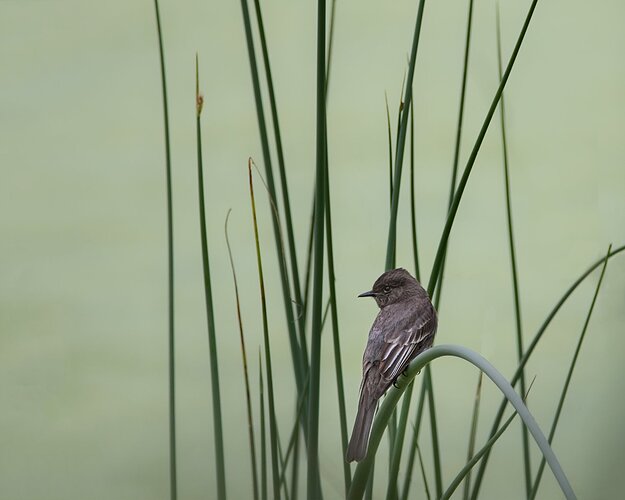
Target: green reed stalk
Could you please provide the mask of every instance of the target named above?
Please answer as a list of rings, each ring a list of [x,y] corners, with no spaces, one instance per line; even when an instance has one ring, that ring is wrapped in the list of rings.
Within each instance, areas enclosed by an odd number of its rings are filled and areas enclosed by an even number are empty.
[[[339,414],[339,423],[341,435],[341,446],[343,457],[347,449],[348,435],[344,386],[338,318],[338,308],[336,299],[334,259],[331,209],[329,175],[329,164],[327,144],[327,134],[326,139],[325,150],[326,154],[325,161],[325,183],[326,223],[326,249],[328,264],[328,277],[330,309],[331,317],[334,358]],[[344,460],[342,461],[346,495],[351,483],[351,470],[349,464]]]
[[[295,325],[297,324],[294,316],[287,268],[283,247],[281,243],[280,222],[277,217],[271,216],[282,288],[283,301],[290,347],[297,390],[301,392],[307,361],[303,356]],[[277,200],[269,144],[266,122],[260,87],[260,82],[254,46],[251,23],[247,0],[241,0],[241,3],[246,41],[251,73],[257,114],[258,125],[269,193],[272,200]]]
[[[426,391],[421,390],[420,394],[415,419],[415,423],[413,426],[413,435],[411,444],[409,450],[410,450],[406,474],[404,481],[404,484],[401,497],[402,500],[408,500],[408,498],[416,454],[418,446],[419,431],[422,417],[423,415],[423,408],[425,400]]]
[[[301,307],[302,297],[298,267],[292,218],[283,148],[277,106],[269,57],[261,9],[259,0],[254,0],[258,28],[260,39],[271,111],[281,187],[290,260],[294,294],[296,304]],[[299,331],[299,344],[302,360],[308,360],[307,348],[305,337],[305,317],[300,314],[296,316]],[[270,191],[272,198],[276,201],[275,193]],[[304,374],[308,368],[306,363],[303,367]]]
[[[396,149],[393,174],[392,202],[387,243],[386,262],[385,266],[387,270],[390,269],[390,264],[395,253],[397,225],[397,218],[399,202],[399,198],[405,143],[407,131],[408,115],[407,111],[401,114],[401,122],[398,133],[397,149]],[[419,38],[421,27],[425,0],[420,0],[417,14],[411,51],[409,67],[405,89],[405,94],[403,102],[405,110],[410,105],[412,98],[412,91],[413,81]]]
[[[203,273],[208,332],[210,366],[211,376],[213,416],[217,486],[217,497],[221,500],[226,499],[225,461],[224,457],[223,434],[217,347],[212,294],[206,223],[201,136],[201,115],[203,99],[199,92],[199,79],[198,60],[196,54],[196,131],[197,153],[200,227]]]
[[[500,114],[502,141],[506,202],[507,223],[514,297],[515,317],[517,348],[517,354],[519,361],[523,353],[523,343],[519,286],[514,239],[512,218],[509,171],[509,164],[505,122],[505,100],[502,93],[500,104]],[[522,439],[526,494],[529,495],[531,488],[531,470],[528,429],[522,425]],[[499,8],[497,3],[497,12],[496,19],[498,76],[501,81],[502,75],[502,61],[501,38]],[[520,384],[520,389],[522,393],[526,392],[525,374],[521,371]]]
[[[231,210],[227,212],[224,229],[225,237],[229,260],[232,272],[235,294],[237,321],[239,328],[239,333],[244,381],[248,422],[248,431],[253,487],[253,494],[254,500],[259,500],[259,488],[257,470],[256,448],[255,444],[253,412],[251,398],[251,393],[248,370],[248,365],[243,327],[241,311],[238,284],[231,247],[228,234],[228,223]]]
[[[311,314],[312,320],[311,343],[310,378],[309,386],[308,445],[307,494],[309,500],[315,500],[321,497],[321,488],[319,472],[319,405],[320,383],[321,339],[323,270],[324,234],[325,192],[326,116],[325,92],[326,46],[326,9],[325,0],[318,0],[317,23],[317,66],[316,91],[316,178],[314,238],[313,251],[313,272],[312,305]]]
[[[261,440],[261,444],[260,448],[261,452],[261,500],[267,500],[268,496],[268,485],[267,462],[266,432],[265,409],[265,405],[264,388],[262,366],[262,355],[259,347],[259,386],[260,418]]]
[[[416,208],[415,185],[415,155],[414,118],[414,100],[412,100],[410,104],[410,201],[411,223],[411,239],[416,278],[419,282],[421,281],[420,274],[418,252],[417,227],[416,224]]]
[[[255,202],[253,186],[252,167],[253,163],[250,158],[248,165],[249,184],[252,209],[254,232],[257,260],[261,301],[264,345],[266,370],[269,413],[270,445],[271,449],[272,475],[274,500],[280,500],[280,483],[279,478],[280,470],[278,453],[277,430],[277,426],[275,412],[275,404],[273,382],[273,376],[270,347],[265,288],[259,237]]]
[[[453,201],[456,186],[456,182],[462,133],[465,104],[466,88],[470,48],[473,10],[473,0],[469,0],[464,54],[462,79],[458,118],[456,133],[452,171],[447,209],[449,210]],[[441,267],[439,285],[436,292],[435,302],[440,306],[440,301],[446,258],[446,250]]]
[[[392,207],[393,191],[393,166],[392,143],[392,133],[390,116],[390,112],[388,102],[388,97],[385,91],[385,105],[387,124],[388,148],[388,154],[389,176],[389,199]]]
[[[175,382],[175,349],[174,326],[174,259],[173,236],[173,215],[171,161],[169,125],[168,106],[163,40],[158,0],[154,0],[159,48],[159,54],[163,102],[166,167],[167,233],[168,268],[168,387],[169,409],[169,460],[170,482],[170,500],[177,500],[177,469],[176,446],[176,405]]]
[[[417,445],[416,449],[417,451],[419,460],[420,468],[421,473],[424,484],[424,490],[427,500],[431,500],[431,497],[427,479],[427,476],[425,470],[423,458],[420,449],[421,448]]]
[[[474,455],[475,447],[475,443],[477,431],[479,414],[479,410],[481,399],[481,392],[483,375],[480,371],[474,400],[471,424],[469,442],[467,453],[467,463],[470,462]],[[470,485],[471,469],[469,468],[466,473],[466,478],[464,482],[463,499],[468,500],[470,491]]]

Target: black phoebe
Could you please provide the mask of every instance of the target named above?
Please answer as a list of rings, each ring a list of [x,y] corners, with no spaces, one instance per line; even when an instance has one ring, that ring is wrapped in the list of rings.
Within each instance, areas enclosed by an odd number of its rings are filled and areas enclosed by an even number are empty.
[[[399,268],[385,272],[377,279],[371,291],[360,294],[359,297],[373,297],[381,309],[372,325],[363,357],[363,371],[357,415],[346,455],[347,462],[360,461],[366,457],[370,431],[378,400],[418,354],[432,346],[437,327],[437,315],[425,289],[405,269]]]

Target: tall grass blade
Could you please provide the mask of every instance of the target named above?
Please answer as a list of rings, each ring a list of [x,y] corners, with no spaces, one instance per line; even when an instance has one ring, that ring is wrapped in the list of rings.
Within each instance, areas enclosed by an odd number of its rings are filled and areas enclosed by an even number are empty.
[[[519,286],[512,220],[509,171],[509,162],[506,133],[505,120],[505,102],[504,95],[502,94],[499,108],[500,112],[503,156],[506,202],[507,223],[514,297],[515,317],[517,348],[517,354],[519,361],[523,353],[523,343]],[[522,425],[522,436],[523,458],[525,477],[526,494],[529,495],[531,487],[531,469],[529,443],[529,435],[526,427]],[[502,75],[502,60],[501,37],[499,7],[497,3],[496,19],[498,76],[501,81]],[[520,380],[520,389],[522,393],[526,393],[526,388],[524,371],[522,370]]]
[[[239,328],[239,332],[245,391],[248,422],[248,432],[253,485],[253,494],[254,500],[259,500],[259,489],[257,469],[256,449],[254,431],[254,424],[248,368],[246,349],[242,320],[238,284],[232,252],[228,234],[228,221],[232,210],[228,210],[226,217],[224,230],[229,260],[232,272],[235,294],[237,321]]]
[[[447,209],[449,210],[453,201],[455,191],[461,142],[463,123],[465,105],[466,87],[469,59],[473,11],[473,0],[469,0],[464,56],[463,65],[463,71],[461,83],[461,90],[456,134],[452,172]],[[439,285],[436,292],[435,302],[440,305],[440,298],[442,291],[442,287],[446,257],[446,251],[442,263],[439,281]]]
[[[373,500],[373,496],[374,474],[375,463],[373,461],[371,467],[371,472],[367,482],[365,497],[366,500]]]
[[[332,328],[335,372],[337,387],[337,391],[339,415],[339,422],[341,437],[341,445],[342,455],[344,457],[347,449],[348,435],[344,384],[338,318],[338,310],[336,298],[332,224],[330,193],[329,172],[329,163],[327,143],[327,136],[326,134],[325,153],[325,186],[326,220],[326,247],[328,272],[329,300]],[[346,495],[351,483],[351,470],[349,464],[344,460],[342,460],[345,488]]]
[[[429,365],[425,368],[424,383],[427,388],[428,406],[430,417],[430,421],[433,459],[435,482],[437,498],[439,498],[442,493],[442,471],[439,441],[437,427],[437,420],[435,407],[433,383],[431,371]]]
[[[308,444],[307,495],[309,500],[315,500],[321,497],[321,488],[319,470],[319,402],[320,380],[321,338],[324,235],[325,195],[325,187],[326,123],[325,87],[326,83],[325,71],[326,67],[326,7],[325,0],[318,0],[317,23],[316,127],[316,154],[315,211],[313,257],[312,320],[308,420]]]
[[[277,445],[280,464],[280,469],[281,473],[286,469],[287,465],[287,461],[282,452],[282,447],[279,435],[279,431],[277,434]],[[289,492],[288,489],[288,485],[281,479],[279,487],[283,487],[285,498],[285,500],[290,500]]]
[[[328,94],[330,79],[330,73],[332,65],[332,58],[334,43],[334,34],[336,11],[336,0],[331,0],[330,17],[329,26],[328,45],[327,54],[326,75],[325,92],[326,106],[328,101]]]
[[[310,281],[311,277],[314,234],[315,211],[314,194],[313,198],[308,235],[306,258],[305,276],[304,295],[304,300],[302,309],[300,314],[303,314],[305,319],[309,308],[309,303]],[[316,186],[315,188],[315,194],[316,192]]]
[[[261,9],[259,0],[254,0],[258,28],[260,39],[270,104],[277,155],[286,227],[295,302],[301,307],[302,297],[298,267],[292,218],[285,164],[277,106],[269,57]],[[307,360],[308,356],[304,335],[305,323],[303,315],[296,315],[297,323],[299,327],[301,356],[302,360]],[[270,192],[272,198],[277,199],[274,192]],[[306,372],[308,365],[304,364],[303,368]]]
[[[424,488],[427,500],[431,500],[431,497],[424,465],[423,458],[419,447],[417,444],[416,450],[417,450],[422,477],[424,484]]]
[[[362,499],[366,482],[370,472],[370,466],[392,413],[407,386],[409,386],[416,375],[426,364],[442,356],[452,356],[461,358],[477,367],[489,377],[514,407],[530,430],[530,432],[554,473],[562,491],[567,499],[575,498],[572,488],[547,440],[521,398],[502,374],[493,367],[487,360],[477,353],[462,346],[454,345],[438,345],[419,354],[410,364],[404,375],[397,380],[397,386],[390,388],[376,415],[371,432],[368,455],[356,468],[348,499]]]
[[[477,434],[477,427],[479,416],[479,410],[481,399],[481,390],[483,377],[483,373],[479,371],[479,375],[474,402],[470,432],[468,449],[467,454],[467,462],[469,462],[474,455],[476,434]],[[463,496],[464,500],[468,500],[470,492],[470,478],[471,474],[469,469],[466,474],[466,478],[464,482],[464,491]]]
[[[264,387],[262,365],[262,356],[260,348],[259,351],[259,390],[260,412],[261,444],[261,500],[267,500],[268,496],[268,485],[267,462],[266,430],[265,411],[265,406]]]
[[[280,480],[281,484],[284,482],[286,474],[286,469],[290,455],[293,452],[295,456],[299,433],[299,422],[302,417],[304,405],[307,395],[306,391],[299,396],[296,408],[295,420],[285,454],[284,461],[284,465],[280,475]],[[308,377],[305,384],[308,385]],[[296,496],[292,494],[292,496]]]
[[[300,442],[300,433],[296,431],[295,436],[295,440],[293,450],[293,458],[291,476],[291,498],[298,498],[299,478],[299,470],[300,456],[299,452]],[[302,421],[300,417],[296,423],[296,429],[298,428],[297,423]],[[304,394],[306,398],[307,393]]]
[[[390,112],[388,102],[388,97],[385,91],[385,106],[387,122],[388,147],[389,163],[389,200],[392,207],[393,191],[393,168],[392,145],[392,132],[391,127]]]
[[[330,189],[329,176],[329,159],[327,137],[327,122],[325,128],[325,176],[326,224],[326,235],[328,267],[328,280],[330,291],[329,303],[331,310],[331,315],[336,378],[337,382],[337,392],[339,412],[339,421],[341,436],[341,443],[342,457],[346,453],[348,434],[346,415],[345,397],[338,318],[338,310],[336,298],[334,261]],[[326,107],[328,102],[328,94],[330,78],[331,61],[333,50],[334,32],[336,9],[336,0],[332,0],[329,27],[330,25],[326,71],[325,94],[324,98]],[[348,463],[342,460],[346,496],[351,484],[351,470]],[[325,312],[321,328],[323,332],[325,321]]]
[[[404,104],[402,100],[402,96],[404,95],[406,79],[406,73],[407,69],[406,69],[403,76],[402,81],[401,89],[399,97],[398,110],[396,128],[396,139],[395,148],[397,149],[399,141],[399,131],[401,124],[401,118],[404,107]]]
[[[390,434],[392,441],[389,472],[388,477],[387,493],[386,500],[393,500],[398,498],[398,484],[399,468],[401,457],[401,452],[395,453],[396,450],[402,450],[403,445],[405,438],[405,432],[409,414],[410,398],[403,399],[399,421],[394,434]],[[394,412],[391,421],[392,422],[397,412]]]
[[[586,317],[585,322],[576,347],[566,378],[558,403],[549,435],[548,440],[550,444],[552,443],[570,383],[573,373],[592,314],[605,273],[612,245],[610,245],[604,261],[600,276],[594,293],[593,298]],[[542,459],[535,479],[531,490],[530,499],[533,500],[536,496],[542,477],[545,465],[544,459]]]
[[[513,387],[517,383],[526,364],[549,325],[559,310],[568,298],[583,281],[598,267],[605,261],[602,258],[589,267],[569,288],[560,299],[554,307],[541,326],[526,350],[510,382]],[[477,499],[490,453],[489,449],[485,455],[477,474],[471,497],[473,500]],[[503,399],[499,407],[491,430],[490,438],[496,433],[507,404],[507,400]],[[609,258],[614,256],[625,250],[625,246],[622,246],[609,253]]]
[[[280,500],[280,483],[279,478],[280,470],[278,452],[277,422],[276,422],[272,367],[268,325],[266,299],[263,270],[260,246],[253,184],[252,167],[253,163],[250,158],[248,165],[249,182],[253,221],[260,289],[262,316],[264,345],[267,383],[269,418],[272,476],[273,492],[274,500]]]
[[[423,414],[423,410],[426,392],[422,390],[420,393],[419,401],[417,406],[417,410],[415,418],[415,423],[413,426],[413,435],[409,455],[406,474],[401,499],[403,500],[407,500],[408,498],[416,454],[418,443],[420,425]]]
[[[395,149],[397,150],[399,144],[401,121],[404,105],[403,107],[402,95],[404,94],[406,75],[404,72],[399,100],[396,126]],[[391,207],[392,207],[393,193],[392,176],[393,172],[392,165],[392,155],[390,139],[390,122],[389,125],[389,161],[390,159],[389,169],[391,185],[390,198]],[[389,267],[392,268],[396,267],[396,244],[393,251],[392,260]],[[393,425],[395,425],[395,414],[393,420]],[[387,114],[388,112],[388,102],[387,104]]]
[[[416,208],[415,185],[415,155],[414,108],[414,99],[410,104],[410,191],[411,227],[411,238],[415,271],[415,276],[418,281],[421,281],[419,264],[417,231],[416,220]]]
[[[206,223],[201,136],[201,115],[203,99],[199,92],[199,78],[198,59],[196,54],[196,129],[199,207],[201,244],[206,313],[207,317],[209,350],[211,377],[214,434],[217,486],[217,497],[221,500],[226,499],[225,461],[224,456],[223,436],[218,359],[212,293]]]
[[[303,355],[295,327],[297,323],[294,316],[288,274],[284,252],[281,242],[280,223],[276,218],[272,217],[273,230],[281,281],[284,307],[296,385],[298,393],[301,391],[307,362]],[[262,149],[268,188],[271,200],[277,200],[265,116],[261,94],[260,83],[256,58],[250,17],[247,0],[241,0],[245,34],[256,107],[258,125]]]
[[[166,166],[167,234],[168,268],[168,383],[169,417],[169,461],[170,483],[170,500],[177,500],[177,471],[176,438],[176,405],[175,382],[175,349],[174,326],[174,259],[173,236],[173,212],[171,162],[168,105],[165,64],[162,32],[158,0],[154,0],[154,4],[156,19],[160,66],[163,103],[163,114]]]
[[[463,64],[463,71],[461,85],[461,91],[455,142],[452,175],[451,179],[448,206],[448,210],[451,206],[455,191],[461,141],[465,105],[466,87],[469,59],[472,24],[473,10],[473,0],[469,0],[466,30],[465,46]]]
[[[393,184],[392,193],[393,193],[389,226],[385,267],[387,270],[391,268],[392,259],[395,254],[397,223],[397,215],[398,211],[401,176],[403,162],[405,141],[407,132],[408,113],[402,113],[400,125],[398,132],[398,138],[393,171]],[[413,79],[424,8],[425,0],[420,0],[415,25],[415,29],[412,44],[404,100],[403,98],[404,109],[411,104],[412,96]]]

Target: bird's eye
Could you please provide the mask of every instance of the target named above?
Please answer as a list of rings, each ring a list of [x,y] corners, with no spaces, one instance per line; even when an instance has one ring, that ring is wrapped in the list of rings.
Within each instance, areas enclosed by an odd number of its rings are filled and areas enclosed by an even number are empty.
[[[383,290],[383,292],[387,294],[391,291],[391,287],[389,286],[385,286]]]

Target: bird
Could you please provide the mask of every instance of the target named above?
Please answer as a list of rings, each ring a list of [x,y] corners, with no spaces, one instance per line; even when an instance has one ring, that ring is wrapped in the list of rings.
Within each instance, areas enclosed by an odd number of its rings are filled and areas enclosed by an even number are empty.
[[[373,297],[380,310],[370,330],[362,362],[362,377],[358,409],[351,437],[346,454],[346,462],[361,461],[366,457],[370,432],[379,399],[406,369],[413,358],[432,346],[438,325],[437,313],[426,291],[421,285],[409,272],[402,268],[396,268],[383,273],[375,282],[371,290],[360,294],[358,297]]]

